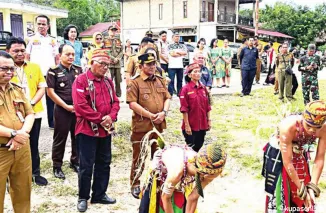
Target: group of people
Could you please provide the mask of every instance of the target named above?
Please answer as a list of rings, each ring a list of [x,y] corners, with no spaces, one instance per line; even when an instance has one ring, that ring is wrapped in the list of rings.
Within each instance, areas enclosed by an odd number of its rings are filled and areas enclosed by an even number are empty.
[[[160,42],[153,42],[152,32],[148,31],[142,40],[138,54],[132,54],[131,45],[124,48],[121,42],[115,35],[117,28],[113,26],[108,27],[109,37],[105,37],[100,33],[94,33],[94,46],[88,53],[88,65],[85,72],[77,65],[83,53],[76,38],[78,34],[77,27],[70,25],[66,28],[67,39],[60,45],[56,43],[56,39],[48,34],[49,20],[47,16],[41,15],[36,18],[38,32],[28,39],[27,44],[23,39],[13,37],[8,40],[6,52],[0,51],[0,137],[1,179],[0,210],[4,208],[3,199],[7,180],[9,176],[9,190],[15,212],[30,212],[31,186],[32,181],[41,186],[47,185],[47,180],[41,176],[38,143],[40,133],[43,107],[41,99],[46,92],[48,113],[49,127],[54,128],[52,152],[53,173],[56,178],[65,179],[65,173],[61,170],[67,137],[70,131],[72,147],[70,166],[78,175],[78,197],[77,208],[79,212],[85,212],[88,207],[88,199],[92,203],[113,204],[117,201],[106,194],[110,178],[111,145],[120,106],[121,87],[121,72],[120,61],[123,55],[129,58],[125,61],[127,86],[126,101],[133,113],[131,127],[132,164],[130,175],[131,195],[137,199],[141,198],[139,211],[143,213],[160,211],[168,213],[183,209],[187,212],[195,212],[199,196],[203,196],[203,190],[212,180],[220,175],[224,167],[227,156],[217,141],[204,145],[206,132],[212,127],[211,115],[212,101],[210,94],[213,76],[220,71],[225,72],[226,84],[230,83],[232,53],[228,46],[228,41],[224,39],[224,48],[217,50],[216,41],[212,41],[211,52],[204,52],[205,40],[199,41],[194,60],[184,71],[183,59],[187,54],[186,46],[179,42],[180,37],[176,32],[173,36],[173,43],[167,44],[165,31],[160,32]],[[302,206],[311,207],[314,193],[319,196],[318,182],[324,162],[325,146],[323,130],[326,117],[326,105],[321,100],[307,104],[304,116],[293,116],[285,119],[280,125],[276,140],[283,160],[283,173],[275,173],[274,166],[270,171],[270,145],[265,146],[266,156],[263,173],[267,177],[266,190],[272,194],[281,183],[269,188],[271,177],[282,177],[283,184],[289,177],[294,184],[285,196],[292,196],[291,205]],[[180,102],[180,112],[183,116],[181,129],[185,140],[185,145],[169,145],[164,143],[161,134],[167,127],[166,119],[175,89],[173,81],[177,75],[177,92]],[[247,46],[241,50],[240,57],[243,91],[243,95],[249,95],[256,71],[259,51],[254,47],[254,39],[250,38]],[[319,137],[316,161],[316,169],[311,180],[306,169],[303,183],[296,177],[297,167],[292,166],[307,158],[307,153],[301,146],[311,143]],[[151,165],[148,181],[142,187],[139,179],[144,169]],[[301,70],[309,71],[315,68],[308,59],[302,59]],[[268,203],[274,203],[273,199],[280,199],[279,194],[267,198]],[[299,199],[306,201],[297,201],[292,191],[298,189]],[[152,160],[152,164],[146,165],[144,160],[148,155]],[[295,154],[296,162],[290,161]],[[217,66],[225,68],[218,71]],[[186,84],[182,85],[184,75]],[[284,201],[284,205],[290,205]]]

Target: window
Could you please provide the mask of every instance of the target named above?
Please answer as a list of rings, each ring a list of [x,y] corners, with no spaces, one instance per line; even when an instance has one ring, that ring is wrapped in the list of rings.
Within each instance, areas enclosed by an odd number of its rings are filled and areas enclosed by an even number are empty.
[[[202,18],[205,19],[206,17],[206,1],[202,1]]]
[[[159,20],[162,20],[163,18],[163,4],[159,4]]]
[[[183,1],[183,17],[186,18],[187,18],[187,1]]]

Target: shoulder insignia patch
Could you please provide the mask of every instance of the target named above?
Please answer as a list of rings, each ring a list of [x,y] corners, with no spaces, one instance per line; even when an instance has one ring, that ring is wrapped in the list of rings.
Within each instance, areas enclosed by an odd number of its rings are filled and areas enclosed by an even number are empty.
[[[131,78],[131,79],[135,79],[139,77],[141,75],[138,73],[132,77]]]
[[[50,71],[47,73],[50,74],[54,76],[55,76],[55,73]]]

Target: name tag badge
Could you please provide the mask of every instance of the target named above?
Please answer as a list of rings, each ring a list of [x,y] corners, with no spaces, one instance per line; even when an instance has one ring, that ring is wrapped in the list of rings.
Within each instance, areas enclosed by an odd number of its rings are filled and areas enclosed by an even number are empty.
[[[57,77],[64,77],[66,75],[64,74],[60,74],[58,73]]]
[[[21,122],[23,123],[25,120],[21,112],[20,111],[16,111],[16,114]]]

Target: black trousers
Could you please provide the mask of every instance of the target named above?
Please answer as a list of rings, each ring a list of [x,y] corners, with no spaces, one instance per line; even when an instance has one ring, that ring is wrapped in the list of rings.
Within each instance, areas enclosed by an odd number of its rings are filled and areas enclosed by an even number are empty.
[[[46,100],[47,114],[48,124],[50,128],[54,128],[54,107],[55,103],[53,101],[48,95],[46,92]],[[43,77],[46,79],[46,76]]]
[[[251,92],[252,85],[256,74],[256,69],[253,69],[249,70],[241,70],[242,78],[242,93],[245,95],[249,95]]]
[[[168,72],[168,64],[162,64],[161,62],[161,67],[167,74]]]
[[[39,176],[40,174],[40,161],[38,145],[39,143],[39,137],[40,133],[41,125],[42,118],[39,118],[35,119],[33,126],[30,132],[30,147],[31,151],[32,167],[32,172],[33,176]]]
[[[269,70],[267,76],[265,80],[265,83],[272,84],[274,84],[274,82],[270,82],[269,77],[271,74],[275,73],[275,69],[276,65],[275,64],[272,68],[271,65],[269,65]]]
[[[192,135],[188,135],[185,130],[183,130],[183,134],[185,138],[185,140],[188,146],[193,148],[192,149],[197,152],[198,152],[203,145],[203,144],[205,140],[206,130],[194,131],[192,131]]]
[[[295,93],[298,87],[298,82],[295,74],[293,72],[292,77],[292,95],[294,96]]]
[[[61,107],[57,105],[55,105],[54,112],[54,133],[53,137],[52,156],[53,166],[56,167],[60,167],[62,166],[65,149],[67,138],[70,131],[71,141],[71,150],[72,148],[70,162],[73,164],[78,164],[78,155],[75,137],[75,132],[76,118],[75,113],[72,113],[67,111]]]
[[[79,133],[76,138],[78,146],[79,154],[79,165],[80,170],[78,175],[79,177],[79,199],[84,199],[88,200],[90,197],[90,192],[92,176],[93,174],[92,195],[92,200],[98,200],[102,198],[105,194],[109,183],[110,175],[111,153],[111,136],[103,137],[105,138],[94,137],[86,135]],[[94,169],[94,175],[93,172],[93,167]]]

